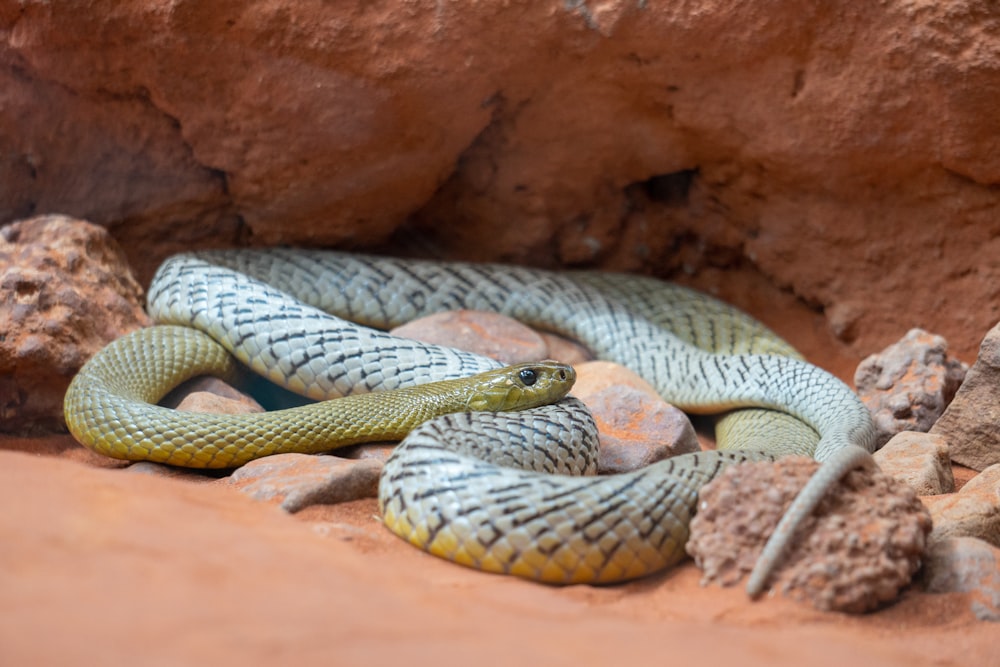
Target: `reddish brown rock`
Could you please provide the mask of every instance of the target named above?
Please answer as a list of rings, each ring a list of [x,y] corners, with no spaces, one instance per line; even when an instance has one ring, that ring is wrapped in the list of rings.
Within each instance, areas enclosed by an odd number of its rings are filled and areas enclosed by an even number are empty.
[[[814,513],[803,524],[772,585],[791,597],[809,602],[819,609],[863,613],[895,599],[919,569],[931,523],[930,516],[910,487],[876,470],[856,470],[848,474],[840,485],[827,494]],[[703,581],[732,585],[749,573],[780,517],[820,464],[806,457],[789,457],[774,463],[745,464],[731,467],[700,490],[698,512],[692,522],[687,549],[704,573]]]
[[[873,455],[882,472],[906,483],[919,495],[934,495],[954,492],[955,488],[955,481],[950,461],[948,448],[943,438],[930,434],[908,431],[904,431],[895,436]]]
[[[376,496],[379,476],[383,467],[382,462],[371,459],[353,460],[327,455],[280,454],[254,460],[239,468],[220,483],[233,486],[256,500],[274,503],[289,512],[296,512],[309,506],[319,504],[331,504]]]
[[[591,411],[598,428],[600,441],[598,473],[610,474],[634,470],[671,456],[700,450],[698,440],[690,421],[683,412],[663,401],[652,387],[633,372],[616,364],[598,361],[585,363],[577,367],[577,380],[572,393],[586,404]]]
[[[537,332],[546,343],[547,349],[547,356],[552,359],[567,364],[575,366],[593,360],[593,355],[585,347],[574,341],[558,335],[542,331]]]
[[[548,355],[547,345],[538,333],[514,319],[491,312],[461,310],[434,314],[414,320],[391,331],[392,335],[418,340],[423,342],[448,346],[480,354],[508,364],[546,359]]]
[[[0,416],[1,432],[24,432],[34,429],[63,430],[63,396],[70,380],[87,359],[113,339],[150,322],[142,309],[142,290],[132,277],[120,249],[105,230],[92,224],[60,216],[42,216],[7,226],[0,230]]]
[[[162,406],[195,412],[213,412],[227,414],[242,414],[260,412],[265,410],[254,398],[230,385],[221,379],[209,376],[200,376],[183,383],[168,394],[158,403]]]
[[[870,410],[878,432],[877,445],[881,446],[894,435],[903,431],[928,432],[954,397],[968,369],[967,365],[947,356],[947,343],[944,338],[919,329],[911,329],[901,340],[877,354],[870,355],[858,367],[854,379],[860,397]]]
[[[356,445],[340,448],[336,452],[337,456],[347,459],[371,459],[384,463],[389,457],[395,449],[397,443],[373,443]]]
[[[459,5],[424,0],[347,6],[340,3],[158,4],[143,0],[93,1],[83,13],[67,5],[0,1],[0,87],[5,93],[0,125],[7,149],[0,163],[0,220],[60,210],[112,227],[146,279],[161,256],[187,246],[247,244],[334,245],[551,264],[587,264],[671,274],[763,313],[795,343],[838,363],[891,342],[901,313],[921,312],[921,325],[946,335],[960,356],[971,356],[984,330],[1000,318],[997,216],[1000,178],[996,17],[980,2],[732,5],[708,0],[666,5],[633,2]],[[803,327],[771,312],[775,300],[788,300]],[[937,270],[929,281],[925,264],[897,258],[930,256]],[[747,280],[767,291],[747,294]]]
[[[980,471],[990,466],[1000,462],[1000,378],[1000,324],[996,324],[987,334],[981,345],[977,359],[948,409],[934,425],[930,432],[944,436],[949,445],[953,461]]]

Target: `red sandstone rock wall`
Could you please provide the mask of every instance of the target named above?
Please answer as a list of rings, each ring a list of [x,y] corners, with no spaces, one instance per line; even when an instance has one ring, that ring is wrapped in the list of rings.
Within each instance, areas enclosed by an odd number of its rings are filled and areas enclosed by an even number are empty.
[[[857,360],[918,326],[944,335],[967,362],[1000,311],[1000,12],[990,0],[856,2],[570,2],[446,3],[429,1],[366,3],[99,0],[55,3],[0,1],[0,223],[47,211],[69,213],[109,226],[145,279],[161,256],[192,245],[297,244],[373,247],[428,255],[611,267],[655,272],[715,291],[757,313],[820,362],[849,377]]]

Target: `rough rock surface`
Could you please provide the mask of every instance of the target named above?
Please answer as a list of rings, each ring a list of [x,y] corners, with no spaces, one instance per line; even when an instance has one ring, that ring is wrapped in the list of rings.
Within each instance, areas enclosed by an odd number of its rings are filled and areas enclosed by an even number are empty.
[[[344,502],[377,495],[378,480],[383,467],[382,462],[371,459],[351,460],[329,455],[279,454],[252,461],[237,469],[221,482],[233,486],[256,500],[272,502],[289,512],[296,512],[311,505]]]
[[[931,544],[927,551],[921,579],[926,590],[931,593],[945,593],[954,592],[969,593],[973,596],[970,605],[973,612],[980,620],[1000,622],[1000,549],[976,538],[968,537],[957,537],[941,540]]]
[[[982,331],[1000,318],[1000,220],[993,214],[1000,199],[999,20],[988,0],[938,3],[920,1],[739,4],[705,0],[686,2],[443,3],[426,0],[364,4],[276,2],[216,3],[90,0],[85,7],[1,0],[0,5],[0,133],[7,148],[0,159],[0,221],[58,210],[110,225],[146,278],[163,255],[194,245],[325,244],[540,263],[591,264],[672,274],[750,307],[800,346],[813,328],[825,332],[814,348],[833,366],[885,345],[919,303],[921,325],[945,335],[961,357],[971,357]],[[925,262],[898,258],[927,258],[938,270],[929,281]],[[776,314],[791,304],[798,322]]]
[[[683,412],[665,402],[649,384],[629,369],[609,362],[595,361],[577,365],[577,381],[571,393],[587,405],[593,415],[599,431],[600,445],[598,463],[598,473],[611,474],[634,470],[671,456],[699,450],[699,442],[689,419]]]
[[[1000,461],[1000,374],[1000,322],[987,333],[983,340],[976,361],[948,409],[934,425],[931,432],[945,437],[949,444],[952,459],[956,462],[980,471]]]
[[[978,538],[1000,548],[1000,464],[996,464],[984,470],[967,482],[957,493],[940,496],[928,496],[923,498],[923,502],[929,509],[933,518],[934,528],[931,536],[931,540],[940,540],[951,537],[966,536]]]
[[[919,569],[931,523],[930,515],[907,485],[877,471],[857,470],[848,474],[840,486],[823,500],[812,517],[801,526],[800,538],[789,551],[773,585],[792,597],[810,602],[819,609],[861,613],[895,599]],[[819,465],[806,457],[789,457],[774,463],[746,464],[729,468],[700,491],[698,512],[692,522],[687,549],[704,572],[704,581],[731,585],[749,572],[783,512]]]
[[[955,488],[955,480],[950,460],[948,447],[943,438],[930,434],[906,431],[895,436],[874,454],[875,460],[882,472],[908,484],[918,495],[934,495],[954,492]]]
[[[109,234],[99,226],[61,216],[42,216],[4,227],[0,231],[0,417],[0,432],[26,432],[35,428],[50,430],[62,428],[62,398],[73,375],[95,352],[115,338],[150,322],[142,309],[142,290],[132,277],[123,254]]]
[[[912,329],[900,340],[879,353],[868,356],[858,367],[854,381],[862,401],[870,408],[878,433],[877,446],[883,445],[894,435],[903,431],[928,432],[954,397],[969,367],[961,361],[947,357],[947,342],[943,337],[934,335],[920,329]]]

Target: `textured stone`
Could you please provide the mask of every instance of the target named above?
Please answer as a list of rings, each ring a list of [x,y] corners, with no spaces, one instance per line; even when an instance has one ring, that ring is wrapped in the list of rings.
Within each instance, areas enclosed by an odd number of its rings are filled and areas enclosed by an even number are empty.
[[[539,334],[525,325],[511,318],[491,312],[460,310],[437,313],[411,321],[392,330],[393,335],[434,344],[444,345],[484,355],[508,364],[547,359],[548,347]]]
[[[873,455],[881,471],[896,479],[905,482],[919,495],[934,495],[954,492],[955,488],[955,480],[950,462],[948,446],[940,436],[923,433],[904,431],[895,436]]]
[[[1000,324],[996,324],[987,334],[981,345],[977,359],[948,409],[934,425],[931,432],[945,437],[949,444],[952,460],[963,465],[982,471],[989,466],[1000,462],[1000,390]]]
[[[254,460],[239,468],[221,482],[235,487],[256,500],[275,503],[288,512],[296,512],[312,505],[337,503],[372,497],[377,494],[378,479],[382,469],[382,463],[373,459],[353,460],[327,455],[280,454]]]
[[[948,406],[962,382],[969,367],[958,360],[948,358],[946,339],[919,329],[911,329],[904,338],[877,354],[869,355],[858,367],[854,379],[860,397],[870,410],[878,432],[877,446],[881,446],[894,435],[903,431],[927,432]]]
[[[776,574],[773,585],[791,597],[807,601],[820,609],[862,613],[894,599],[919,569],[931,523],[930,516],[910,487],[878,471],[854,470],[822,500],[813,515],[802,524],[799,535]],[[703,581],[732,585],[752,569],[766,541],[790,503],[820,464],[806,457],[787,457],[775,463],[746,464],[729,468],[700,490],[698,512],[693,520],[687,549],[704,572]]]
[[[112,339],[150,322],[142,309],[142,290],[132,277],[118,245],[103,228],[61,216],[41,216],[0,229],[0,425],[0,431],[58,430],[63,428],[63,396],[71,378],[84,362]]]
[[[966,593],[971,595],[970,605],[975,616],[981,620],[1000,622],[1000,549],[976,538],[968,537],[946,538],[930,545],[927,551],[921,577],[925,590],[931,593]]]
[[[581,364],[577,368],[577,380],[572,393],[586,404],[592,413],[599,432],[600,444],[598,464],[598,473],[609,474],[634,470],[671,456],[700,450],[698,440],[690,421],[683,412],[663,401],[651,386],[630,370],[616,364],[598,361]]]
[[[794,293],[805,327],[781,326],[797,345],[809,339],[811,326],[824,330],[814,349],[837,361],[887,344],[899,329],[899,314],[919,308],[923,326],[945,334],[960,356],[970,356],[985,329],[1000,318],[1000,221],[993,213],[999,200],[998,19],[988,2],[759,3],[689,2],[443,3],[424,0],[378,3],[211,3],[90,0],[85,12],[67,4],[0,2],[0,136],[0,220],[61,210],[112,227],[145,280],[163,255],[192,245],[338,245],[423,254],[613,267],[679,275],[686,281],[761,308]],[[766,294],[742,298],[746,280],[768,287]],[[899,257],[929,257],[937,270],[928,280],[926,262],[900,262]]]
[[[1000,548],[1000,463],[985,469],[966,483],[957,493],[941,496],[924,496],[923,501],[930,511],[934,521],[933,540],[940,540],[951,537],[968,536],[978,538]]]

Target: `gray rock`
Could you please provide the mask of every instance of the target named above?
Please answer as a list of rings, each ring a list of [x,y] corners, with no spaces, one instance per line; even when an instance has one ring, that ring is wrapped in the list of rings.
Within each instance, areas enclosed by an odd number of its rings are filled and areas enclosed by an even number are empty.
[[[919,329],[911,329],[904,338],[879,353],[869,356],[858,366],[854,380],[861,398],[869,408],[878,431],[878,442],[880,446],[896,434],[905,431],[928,432],[953,398],[965,375],[967,366],[961,362],[947,357],[947,343],[944,338]]]

